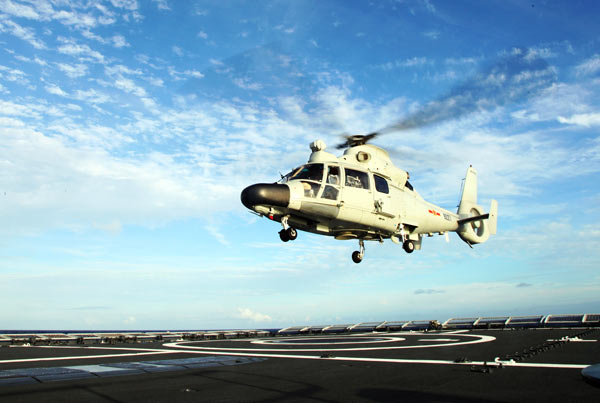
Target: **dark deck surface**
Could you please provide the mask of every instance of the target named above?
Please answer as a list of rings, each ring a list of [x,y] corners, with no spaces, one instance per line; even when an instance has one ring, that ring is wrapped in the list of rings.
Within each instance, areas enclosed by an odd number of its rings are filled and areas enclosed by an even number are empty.
[[[535,330],[487,330],[453,333],[445,332],[307,336],[156,344],[95,345],[85,347],[0,347],[0,401],[37,402],[41,401],[132,402],[226,401],[357,401],[512,402],[536,401],[575,402],[600,402],[600,388],[585,381],[581,373],[583,368],[600,362],[600,330],[570,329],[539,329]],[[556,342],[566,336],[579,340]]]

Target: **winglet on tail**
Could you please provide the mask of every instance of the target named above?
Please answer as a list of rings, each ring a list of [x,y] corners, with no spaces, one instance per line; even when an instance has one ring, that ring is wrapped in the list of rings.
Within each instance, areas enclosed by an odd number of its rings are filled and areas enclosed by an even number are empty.
[[[497,229],[497,217],[498,203],[496,200],[492,200],[491,203],[489,214],[488,224],[490,233],[492,235],[496,235]]]

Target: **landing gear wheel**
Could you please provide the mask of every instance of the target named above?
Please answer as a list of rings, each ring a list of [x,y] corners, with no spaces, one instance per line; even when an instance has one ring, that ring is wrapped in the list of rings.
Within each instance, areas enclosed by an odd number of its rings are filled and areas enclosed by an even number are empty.
[[[361,239],[359,239],[359,244],[360,250],[358,251],[354,251],[352,254],[352,259],[356,264],[360,263],[363,259],[365,252],[364,241]]]
[[[413,241],[409,240],[408,240],[403,243],[403,248],[407,253],[411,253],[415,250],[415,246]]]
[[[286,242],[287,242],[291,239],[290,238],[287,231],[285,230],[281,230],[279,233],[279,234],[281,241]]]
[[[352,254],[352,260],[357,264],[361,262],[363,258],[363,255],[358,251],[354,251]]]
[[[298,234],[296,229],[291,227],[289,227],[286,231],[288,239],[293,241],[294,240],[296,239]]]

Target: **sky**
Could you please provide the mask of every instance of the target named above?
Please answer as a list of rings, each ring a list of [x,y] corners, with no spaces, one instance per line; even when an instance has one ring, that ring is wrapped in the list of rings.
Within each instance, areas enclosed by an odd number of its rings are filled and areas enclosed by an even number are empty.
[[[464,317],[600,312],[600,45],[599,4],[591,1],[452,1],[419,0],[343,1],[0,0],[0,304],[0,329],[209,329],[258,328]],[[411,173],[411,183],[426,200],[455,211],[465,170],[471,163],[479,172],[479,202],[487,209],[492,198],[499,202],[498,234],[471,249],[456,236],[424,238],[422,250],[409,255],[394,243],[367,242],[365,259],[357,266],[350,258],[358,244],[301,232],[294,242],[279,241],[280,224],[250,214],[240,202],[240,190],[253,183],[270,182],[309,159],[309,142],[322,138],[332,151],[343,133],[362,134],[392,126],[403,129],[377,137],[373,142],[389,151],[395,164]]]

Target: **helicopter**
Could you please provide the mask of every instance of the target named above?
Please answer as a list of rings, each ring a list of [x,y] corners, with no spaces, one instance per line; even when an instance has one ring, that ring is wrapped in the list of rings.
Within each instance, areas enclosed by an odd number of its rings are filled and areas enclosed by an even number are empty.
[[[455,213],[424,200],[409,181],[409,173],[395,166],[386,150],[367,142],[378,133],[365,135],[347,136],[345,142],[337,147],[345,150],[340,158],[327,151],[325,141],[317,140],[310,144],[311,153],[307,163],[294,169],[274,183],[259,183],[248,186],[241,193],[241,203],[257,215],[281,223],[280,239],[284,242],[296,240],[299,230],[333,237],[338,240],[358,240],[359,250],[352,252],[352,260],[359,264],[365,256],[365,241],[383,241],[387,239],[401,246],[408,253],[421,249],[423,236],[445,235],[448,242],[448,232],[456,232],[460,238],[470,246],[487,241],[491,235],[496,234],[498,202],[494,199],[487,214],[477,203],[477,170],[471,166],[467,168],[458,209]]]

